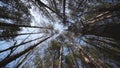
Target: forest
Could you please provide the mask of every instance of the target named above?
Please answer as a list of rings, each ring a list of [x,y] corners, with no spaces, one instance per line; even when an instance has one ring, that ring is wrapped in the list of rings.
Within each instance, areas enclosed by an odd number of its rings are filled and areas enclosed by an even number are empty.
[[[120,0],[0,0],[0,68],[120,68]]]

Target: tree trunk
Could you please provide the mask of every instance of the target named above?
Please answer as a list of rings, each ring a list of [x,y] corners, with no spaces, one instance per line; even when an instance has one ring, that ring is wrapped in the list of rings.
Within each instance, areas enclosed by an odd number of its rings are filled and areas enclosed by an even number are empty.
[[[66,17],[65,12],[66,0],[62,0],[63,12],[63,16],[62,14],[63,18],[63,23],[66,24]]]
[[[80,48],[75,45],[73,46],[77,49],[78,49],[79,52],[81,57],[82,57],[85,63],[85,68],[96,68],[95,64],[93,64],[93,63],[88,55]]]
[[[62,51],[63,49],[61,44],[60,52],[59,63],[59,67],[57,68],[62,68]]]
[[[55,55],[53,55],[52,66],[52,68],[55,68]]]
[[[33,1],[31,2],[38,3],[39,6],[45,7],[51,11],[55,13],[60,17],[62,18],[62,17],[59,13],[52,9],[48,6],[42,2],[38,0]]]
[[[50,36],[46,38],[33,45],[29,47],[23,51],[17,54],[13,55],[1,62],[0,63],[0,67],[3,67],[12,61],[15,60],[21,56],[25,54],[29,51],[33,49],[40,44],[48,39],[52,37],[53,36]]]
[[[6,49],[2,50],[0,50],[0,53],[11,49],[16,48],[20,46],[28,43],[42,38],[46,36],[42,36],[42,37],[31,40],[24,42],[24,39],[20,44],[14,45]]]
[[[25,35],[34,34],[39,34],[44,32],[38,32],[36,33],[27,33],[15,34],[10,34],[0,35],[0,38],[4,38],[17,36],[21,35]]]
[[[22,57],[16,65],[15,68],[19,68],[20,66],[26,59],[31,52],[30,50],[24,57]]]
[[[72,50],[73,60],[75,64],[75,68],[79,68],[79,66],[76,58],[74,52],[72,48],[70,46],[71,52]]]
[[[36,28],[47,29],[51,29],[47,27],[45,27],[34,26],[24,25],[19,25],[15,24],[5,23],[0,22],[0,27],[23,27]]]

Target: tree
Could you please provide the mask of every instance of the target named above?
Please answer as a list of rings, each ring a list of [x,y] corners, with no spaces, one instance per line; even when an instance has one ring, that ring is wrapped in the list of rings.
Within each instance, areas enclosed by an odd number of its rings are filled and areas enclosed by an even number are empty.
[[[30,12],[29,12],[27,7],[23,2],[16,0],[17,1],[12,0],[6,1],[7,0],[2,0],[0,1],[2,5],[1,7],[0,5],[0,12],[1,10],[0,16],[1,20],[0,18],[0,31],[1,29],[0,35],[6,35],[13,34],[17,34],[19,30],[20,31],[21,30],[18,26],[10,27],[4,26],[4,24],[9,25],[7,26],[11,25],[10,26],[12,25],[8,23],[11,23],[17,25],[30,25],[31,18],[30,20],[31,17]],[[0,38],[2,40],[7,39],[5,40],[14,38],[17,36],[13,36],[13,37]]]
[[[119,68],[120,66],[120,60],[119,62],[120,56],[120,32],[120,22],[119,18],[120,16],[120,1],[118,0],[108,0],[110,1],[102,0],[48,0],[44,1],[40,0],[26,0],[25,2],[19,1],[15,1],[11,0],[8,2],[5,0],[0,1],[0,3],[4,4],[0,7],[0,9],[2,12],[0,16],[4,20],[0,19],[0,29],[1,31],[0,36],[1,40],[12,39],[18,36],[27,35],[32,35],[41,33],[41,32],[45,34],[46,36],[39,37],[34,39],[32,37],[31,39],[26,41],[29,37],[29,36],[20,43],[18,45],[18,40],[13,42],[15,43],[14,44],[6,49],[0,50],[0,53],[6,52],[6,51],[10,50],[10,52],[6,57],[6,58],[0,61],[0,66],[4,66],[22,56],[24,56],[23,60],[18,62],[20,63],[16,65],[16,67],[21,65],[22,68],[22,62],[29,62],[29,60],[24,60],[25,59],[29,58],[30,57],[26,55],[32,50],[36,52],[31,53],[35,59],[31,60],[34,63],[23,63],[23,67],[28,67],[33,64],[33,67],[54,68],[58,67],[61,68],[77,68],[81,67],[86,68]],[[50,22],[54,22],[54,23],[58,22],[68,28],[63,30],[65,31],[60,33],[55,31],[53,26],[55,25],[53,23],[52,26],[48,24],[40,26],[36,26],[30,25],[31,16],[30,15],[28,6],[29,4],[29,7],[33,7],[37,8],[42,15],[46,17],[46,19]],[[39,32],[37,32],[21,33],[17,32],[21,30],[21,28],[35,28],[39,29]],[[42,52],[44,53],[40,54],[34,54],[37,53],[34,48],[40,45],[42,43],[46,44],[44,45],[46,46],[42,48],[44,49],[36,49]],[[32,45],[25,48],[25,49],[19,52],[15,52],[19,47],[22,48],[21,46],[30,44]],[[50,41],[46,43],[44,42],[50,38],[53,38],[49,40]],[[26,2],[27,5],[23,4]],[[35,42],[34,44],[30,42]]]

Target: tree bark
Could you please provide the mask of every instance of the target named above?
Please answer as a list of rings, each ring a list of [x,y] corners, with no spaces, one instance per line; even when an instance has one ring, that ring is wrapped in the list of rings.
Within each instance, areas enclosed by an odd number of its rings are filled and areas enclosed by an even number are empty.
[[[85,68],[96,68],[95,64],[93,64],[93,63],[88,55],[80,48],[75,45],[73,46],[77,49],[78,49],[79,52],[81,57],[82,57],[86,65],[85,64]]]
[[[60,52],[59,63],[59,67],[57,68],[62,68],[62,52],[63,48],[61,44]]]
[[[5,23],[0,22],[0,27],[23,27],[36,28],[47,29],[51,29],[47,27],[45,27],[34,26],[24,25],[19,25],[15,24]]]
[[[66,17],[65,12],[66,4],[66,0],[62,0],[63,10],[63,23],[66,24]]]
[[[16,64],[15,68],[19,68],[20,66],[25,60],[31,52],[30,50],[26,55],[19,60],[19,63]]]

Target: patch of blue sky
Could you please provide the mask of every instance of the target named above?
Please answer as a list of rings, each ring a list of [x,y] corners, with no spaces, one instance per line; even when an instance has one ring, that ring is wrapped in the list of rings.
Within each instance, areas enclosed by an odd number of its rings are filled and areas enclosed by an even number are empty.
[[[12,20],[8,19],[0,18],[0,21],[4,23],[7,23],[5,22],[9,23],[14,24]]]
[[[77,61],[79,68],[83,68],[82,65],[81,60],[79,59],[77,59]]]
[[[13,45],[14,42],[12,41],[9,42],[5,41],[0,41],[1,45],[0,46],[0,50],[2,50],[8,48],[12,45]]]
[[[57,30],[59,30],[60,33],[64,31],[65,27],[61,24],[57,23],[54,24],[54,29]]]
[[[65,55],[65,56],[69,54],[68,49],[69,48],[64,47],[63,50],[63,55]]]
[[[6,6],[6,4],[4,4],[4,3],[0,1],[0,6]]]
[[[0,61],[1,61],[11,52],[9,51],[5,51],[7,52],[0,53]]]

